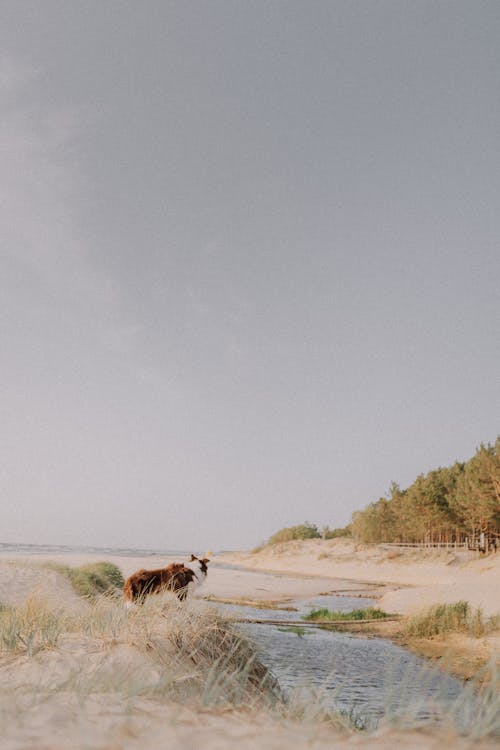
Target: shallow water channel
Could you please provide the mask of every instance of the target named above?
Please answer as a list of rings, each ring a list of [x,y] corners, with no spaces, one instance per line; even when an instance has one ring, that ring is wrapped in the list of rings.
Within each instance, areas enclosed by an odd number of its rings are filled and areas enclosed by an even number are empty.
[[[259,624],[239,624],[242,631],[257,645],[261,661],[271,670],[286,693],[314,690],[317,699],[323,701],[326,706],[348,713],[361,725],[374,725],[382,717],[406,718],[416,722],[451,717],[456,726],[466,727],[475,715],[476,701],[473,691],[459,680],[438,670],[430,663],[386,639],[324,629],[307,626],[300,635],[285,626]],[[247,618],[298,621],[313,608],[347,611],[376,605],[375,600],[341,595],[328,595],[289,602],[297,611],[255,608],[237,605],[219,605],[223,611],[239,618]]]

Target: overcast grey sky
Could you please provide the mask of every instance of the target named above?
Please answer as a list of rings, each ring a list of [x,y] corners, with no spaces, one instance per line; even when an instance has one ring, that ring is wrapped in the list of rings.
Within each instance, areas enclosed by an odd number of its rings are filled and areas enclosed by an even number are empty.
[[[499,432],[500,312],[500,2],[419,1],[241,2],[21,2],[4,0],[0,5],[1,395],[0,443],[1,541],[204,549],[251,547],[280,527],[305,521],[336,526],[348,523],[351,513],[386,493],[392,479],[406,487],[422,471],[470,457],[481,441],[493,441]]]

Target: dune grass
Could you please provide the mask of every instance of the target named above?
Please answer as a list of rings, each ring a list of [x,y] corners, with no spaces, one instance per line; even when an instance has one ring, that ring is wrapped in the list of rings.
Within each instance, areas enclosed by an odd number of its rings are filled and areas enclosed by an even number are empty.
[[[98,562],[76,567],[72,567],[65,565],[53,563],[47,564],[49,568],[56,571],[69,579],[76,593],[80,596],[91,599],[106,594],[113,594],[122,589],[125,581],[119,568],[111,562]]]
[[[233,623],[214,609],[198,603],[181,604],[173,596],[167,605],[160,598],[148,599],[143,606],[127,611],[121,601],[104,595],[92,600],[83,612],[66,614],[60,610],[52,610],[40,600],[33,598],[19,607],[4,607],[0,612],[0,653],[23,654],[33,657],[41,651],[55,647],[64,638],[65,648],[71,650],[71,644],[75,637],[80,647],[87,642],[89,653],[102,655],[102,663],[87,670],[78,668],[73,687],[78,686],[78,692],[101,692],[105,681],[108,691],[135,695],[144,694],[198,702],[205,706],[226,704],[237,705],[263,703],[269,706],[282,698],[277,682],[257,658],[256,649],[234,627]],[[127,657],[120,656],[114,669],[109,670],[105,660],[113,653],[113,647],[126,648]]]
[[[473,609],[464,599],[451,604],[439,604],[431,606],[420,613],[405,620],[403,628],[404,634],[410,637],[425,638],[452,633],[465,633],[474,637],[481,637],[493,629],[498,627],[500,623],[498,617],[485,619],[481,609]]]
[[[238,632],[231,621],[213,608],[193,602],[181,605],[175,600],[166,607],[161,605],[161,601],[149,599],[143,607],[134,610],[128,620],[127,626],[134,641],[142,650],[147,650],[166,671],[154,690],[175,699],[188,700],[195,699],[205,706],[217,706],[228,703],[234,706],[261,704],[272,705],[282,698],[277,682],[271,674],[258,660],[256,650],[251,643]]]
[[[4,604],[0,609],[0,652],[21,653],[27,653],[30,657],[41,650],[52,648],[56,645],[62,629],[60,617],[42,602],[35,598],[31,598],[19,607],[11,607]]]

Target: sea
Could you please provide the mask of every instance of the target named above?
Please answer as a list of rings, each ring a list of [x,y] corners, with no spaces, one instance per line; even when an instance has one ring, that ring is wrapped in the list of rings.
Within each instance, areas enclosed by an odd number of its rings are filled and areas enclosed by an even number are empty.
[[[53,545],[0,542],[0,555],[16,554],[39,555],[55,554],[59,555],[68,554],[86,554],[93,555],[97,554],[130,557],[143,557],[160,555],[165,557],[180,556],[185,556],[190,554],[192,550],[184,550],[164,548],[152,549],[109,547],[105,547],[81,545]]]

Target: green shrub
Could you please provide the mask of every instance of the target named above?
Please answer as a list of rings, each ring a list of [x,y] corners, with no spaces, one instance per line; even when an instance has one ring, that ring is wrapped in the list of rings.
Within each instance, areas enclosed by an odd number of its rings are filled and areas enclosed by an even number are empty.
[[[284,528],[278,531],[269,538],[267,544],[270,545],[296,540],[301,540],[315,538],[320,538],[321,536],[316,525],[306,522],[303,524]]]
[[[347,525],[346,527],[331,529],[327,526],[323,529],[322,533],[322,537],[327,540],[329,539],[342,538],[352,538],[352,534],[350,525]]]

